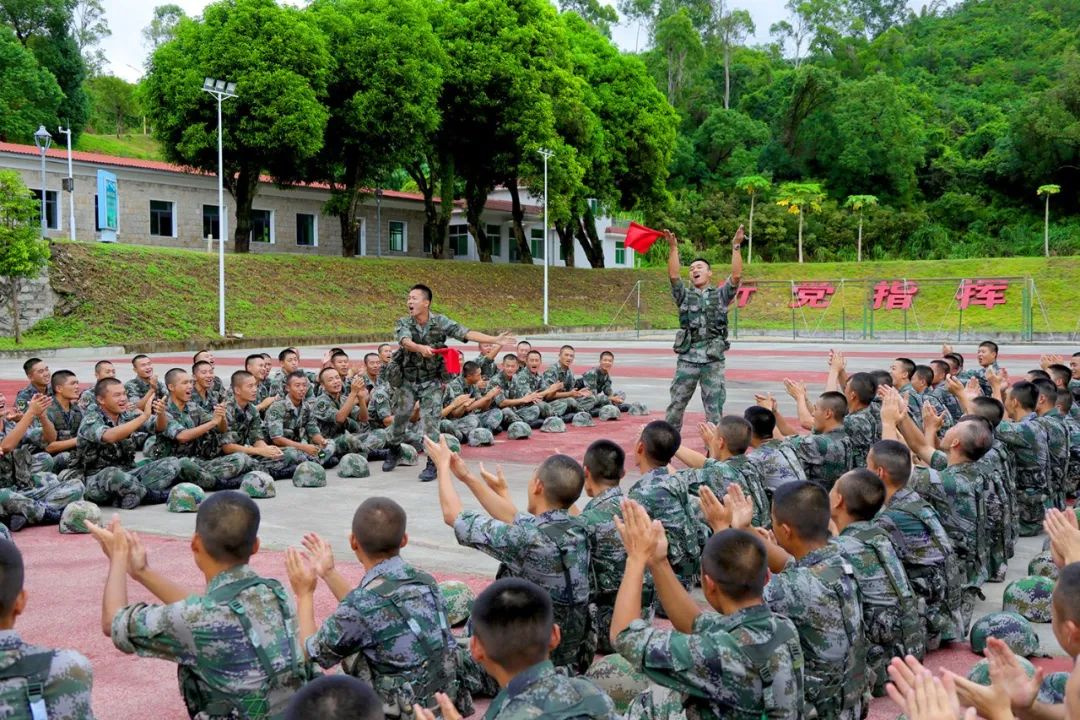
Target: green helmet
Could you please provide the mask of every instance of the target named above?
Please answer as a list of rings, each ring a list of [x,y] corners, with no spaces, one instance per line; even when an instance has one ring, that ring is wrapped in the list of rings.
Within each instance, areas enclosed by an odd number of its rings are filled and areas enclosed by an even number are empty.
[[[983,659],[974,664],[968,673],[967,679],[980,685],[989,686],[991,683],[989,672],[989,663],[987,659]],[[1017,657],[1018,661],[1024,669],[1029,678],[1035,676],[1035,668],[1030,661],[1023,657]]]
[[[356,453],[349,453],[342,457],[339,464],[338,469],[340,477],[347,478],[364,478],[370,476],[370,470],[367,459],[363,455]]]
[[[461,444],[457,437],[451,434],[442,434],[441,438],[445,439],[447,445],[452,452],[459,453],[461,452]]]
[[[71,503],[64,508],[59,525],[59,532],[63,534],[84,534],[90,532],[84,523],[88,521],[100,526],[102,522],[100,506],[88,501],[80,500]]]
[[[971,650],[981,654],[985,651],[987,637],[994,637],[1003,641],[1015,654],[1026,657],[1037,654],[1039,649],[1039,640],[1029,621],[1017,613],[1004,611],[986,615],[977,621],[972,627],[970,635]]]
[[[475,594],[466,583],[459,581],[444,581],[438,585],[441,594],[446,604],[448,620],[453,627],[462,624],[470,617],[475,599]]]
[[[318,452],[317,459],[320,465],[325,464],[333,458],[337,452],[335,442],[333,439],[328,439],[326,445]]]
[[[274,480],[268,473],[261,471],[253,471],[244,475],[241,480],[240,491],[247,493],[252,499],[261,499],[272,498],[276,496],[276,488]]]
[[[400,453],[399,464],[406,466],[413,466],[418,464],[419,458],[419,454],[415,447],[409,444],[405,443],[400,445]]]
[[[552,433],[561,433],[566,432],[566,427],[564,421],[558,417],[552,416],[545,420],[540,429],[541,432]]]
[[[1041,703],[1053,705],[1063,705],[1065,701],[1065,687],[1070,675],[1068,672],[1057,672],[1049,674],[1044,678],[1036,699]]]
[[[480,427],[470,431],[468,437],[468,445],[472,447],[487,446],[494,444],[494,437],[492,431],[487,428]]]
[[[619,420],[621,417],[621,411],[614,405],[604,405],[599,409],[598,420],[605,421]]]
[[[176,513],[195,512],[200,504],[206,497],[205,491],[197,485],[185,482],[177,484],[171,489],[168,497],[167,506],[168,511]]]
[[[1036,576],[1029,576],[1017,580],[1009,584],[1004,591],[1003,600],[1003,610],[1016,612],[1032,622],[1046,623],[1051,621],[1051,599],[1055,583],[1051,578]]]
[[[636,403],[629,403],[629,415],[634,416],[644,416],[649,414],[649,411],[647,407],[644,403],[634,402]]]
[[[0,539],[8,540],[9,541],[13,541],[10,531],[6,525],[0,522]]]
[[[323,487],[327,484],[326,479],[326,472],[324,468],[316,462],[310,461],[306,461],[299,464],[296,468],[292,479],[294,486],[305,488]]]
[[[530,437],[532,432],[531,428],[527,423],[520,421],[515,421],[508,426],[507,435],[510,439],[526,439]]]
[[[596,660],[583,675],[610,696],[616,707],[618,713],[625,713],[633,700],[648,688],[649,682],[645,675],[633,668],[625,658],[618,654],[611,654]]]
[[[1047,551],[1035,556],[1030,562],[1028,566],[1028,576],[1037,576],[1048,577],[1056,582],[1059,575],[1059,569],[1055,563],[1050,552]]]
[[[591,427],[595,425],[591,415],[587,412],[576,412],[572,419],[572,425],[579,427]]]

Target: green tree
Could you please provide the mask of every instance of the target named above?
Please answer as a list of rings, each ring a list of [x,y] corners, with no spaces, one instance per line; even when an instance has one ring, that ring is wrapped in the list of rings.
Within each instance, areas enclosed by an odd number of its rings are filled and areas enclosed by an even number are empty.
[[[136,99],[136,86],[120,78],[110,75],[99,75],[88,80],[86,84],[91,100],[91,125],[98,133],[113,132],[119,138],[126,130],[127,125],[138,115],[138,105]]]
[[[753,225],[756,195],[767,193],[772,187],[770,179],[761,175],[749,175],[740,177],[736,181],[736,187],[750,196],[750,204],[747,239],[748,241],[747,260],[748,265],[752,260],[753,242]]]
[[[730,109],[731,81],[731,62],[733,49],[745,41],[746,37],[755,34],[755,25],[748,11],[739,9],[731,11],[719,19],[717,26],[717,35],[722,45],[724,69],[724,86],[723,105],[724,109]]]
[[[34,221],[39,217],[35,202],[26,186],[14,170],[0,170],[0,277],[3,281],[3,289],[8,298],[13,326],[14,342],[21,344],[18,297],[21,279],[37,277],[48,262],[50,256],[48,242],[40,237],[38,225]]]
[[[53,75],[46,69],[41,67],[32,53],[21,45],[11,30],[0,25],[0,110],[0,140],[33,143],[32,136],[40,125],[54,128],[59,124],[58,111],[63,101],[63,94]]]
[[[1044,255],[1049,258],[1049,211],[1050,197],[1061,192],[1061,186],[1054,184],[1041,185],[1037,190],[1037,195],[1045,195],[1044,234]]]
[[[878,205],[878,196],[866,194],[867,195],[849,195],[844,202],[845,206],[857,212],[858,216],[857,257],[857,263],[862,261],[863,213],[866,208],[873,207]]]
[[[666,96],[669,103],[675,105],[685,81],[689,66],[701,57],[703,50],[700,37],[695,27],[690,14],[684,7],[664,18],[657,23],[653,41],[665,62],[666,86]]]
[[[181,20],[174,38],[155,50],[143,85],[150,119],[167,159],[211,173],[217,173],[217,124],[215,99],[201,89],[204,77],[222,78],[236,83],[237,98],[223,102],[224,182],[236,203],[235,252],[249,251],[252,204],[263,172],[282,184],[300,180],[323,143],[328,113],[321,101],[325,95],[331,62],[324,36],[301,10],[277,5],[273,0],[223,0],[207,6],[200,21]]]
[[[558,0],[561,11],[575,13],[598,30],[605,36],[611,38],[611,25],[618,23],[618,15],[615,8],[596,0]]]
[[[70,32],[83,58],[85,66],[91,76],[101,74],[107,61],[104,52],[99,46],[101,41],[111,34],[101,0],[76,0],[72,14]]]
[[[154,7],[151,22],[141,31],[144,42],[149,48],[151,53],[164,43],[172,39],[181,20],[188,17],[181,6],[170,3]]]
[[[820,184],[813,182],[786,182],[779,187],[777,205],[787,208],[790,213],[798,215],[798,262],[802,264],[804,260],[803,245],[803,237],[804,217],[807,213],[820,211],[825,195]]]

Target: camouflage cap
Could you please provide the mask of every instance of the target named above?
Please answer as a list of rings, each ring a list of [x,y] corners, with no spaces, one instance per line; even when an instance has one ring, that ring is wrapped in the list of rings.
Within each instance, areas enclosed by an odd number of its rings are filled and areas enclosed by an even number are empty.
[[[100,526],[102,522],[101,511],[98,505],[86,500],[80,500],[71,503],[64,508],[59,525],[59,532],[63,534],[84,534],[90,532],[84,523],[88,521]]]
[[[240,491],[247,493],[252,499],[261,499],[272,498],[276,496],[276,486],[273,479],[268,473],[261,471],[253,471],[244,475],[241,480]]]
[[[587,412],[576,412],[572,419],[572,425],[579,427],[591,427],[595,425],[591,415]]]
[[[367,460],[363,455],[356,453],[349,453],[342,457],[338,466],[339,475],[344,478],[364,478],[370,476],[370,468]]]
[[[1051,621],[1051,599],[1055,583],[1051,578],[1036,576],[1029,576],[1017,580],[1009,584],[1006,588],[1003,595],[1003,610],[1016,612],[1032,622],[1046,623]]]
[[[526,439],[530,437],[532,432],[531,427],[526,423],[521,421],[517,421],[510,424],[507,430],[507,436],[511,439]]]
[[[649,411],[647,407],[644,403],[634,402],[636,403],[629,403],[629,407],[628,414],[632,416],[644,416],[649,414]]]
[[[989,663],[987,659],[982,659],[973,665],[968,674],[967,679],[980,685],[989,686],[991,683],[989,672]],[[1034,666],[1030,661],[1023,657],[1018,657],[1017,659],[1029,678],[1034,676],[1036,671]]]
[[[1047,675],[1044,679],[1042,683],[1036,699],[1041,703],[1053,705],[1063,705],[1065,701],[1065,687],[1070,675],[1068,672],[1055,672]]]
[[[419,458],[419,453],[412,445],[405,443],[400,445],[400,453],[399,464],[406,466],[413,466],[418,464]]]
[[[1045,551],[1036,556],[1028,563],[1028,576],[1037,576],[1048,577],[1056,582],[1059,575],[1059,569],[1053,559],[1052,555],[1049,551]]]
[[[451,434],[442,434],[441,437],[445,440],[447,445],[452,452],[461,453],[461,444],[457,437]]]
[[[621,417],[621,411],[614,405],[605,405],[600,408],[598,414],[598,420],[605,421],[619,420]]]
[[[13,541],[10,531],[6,525],[0,522],[0,539],[8,540],[9,541]]]
[[[553,416],[546,419],[543,423],[540,429],[541,432],[552,433],[561,433],[566,432],[566,427],[564,421],[558,417]]]
[[[1029,621],[1017,613],[1004,611],[986,615],[973,624],[970,635],[971,650],[981,654],[985,651],[987,637],[995,637],[1006,643],[1015,654],[1026,657],[1037,654],[1039,649],[1039,640]]]
[[[610,696],[616,707],[617,712],[625,713],[632,701],[649,687],[649,682],[645,675],[634,669],[624,657],[618,654],[611,654],[596,660],[583,675]]]
[[[194,483],[178,483],[170,490],[167,503],[167,510],[174,513],[195,512],[200,504],[206,497],[205,491]]]
[[[316,462],[310,461],[306,461],[299,464],[296,468],[292,479],[294,486],[307,488],[322,487],[326,486],[326,472],[324,468]]]
[[[494,441],[493,433],[487,428],[475,428],[469,432],[468,439],[468,445],[474,447],[493,445]]]
[[[475,599],[475,594],[466,583],[459,581],[446,581],[438,584],[440,592],[446,604],[448,620],[452,626],[460,625],[467,621],[471,614]]]

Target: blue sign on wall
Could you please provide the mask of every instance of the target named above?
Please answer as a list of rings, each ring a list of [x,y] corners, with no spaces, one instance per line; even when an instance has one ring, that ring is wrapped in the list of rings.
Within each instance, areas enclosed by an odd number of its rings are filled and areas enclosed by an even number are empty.
[[[104,242],[116,242],[116,232],[118,228],[118,214],[119,216],[117,179],[114,174],[103,170],[97,170],[97,223],[100,230],[100,240]]]

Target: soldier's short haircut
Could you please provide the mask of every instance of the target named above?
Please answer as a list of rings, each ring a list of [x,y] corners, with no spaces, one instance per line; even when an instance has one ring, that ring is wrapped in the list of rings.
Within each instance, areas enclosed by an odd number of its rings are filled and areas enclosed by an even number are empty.
[[[331,358],[335,355],[339,353],[343,353],[345,352],[342,348],[338,347],[334,347],[329,350],[329,352],[331,356]]]
[[[854,394],[862,405],[867,406],[873,401],[875,394],[877,385],[872,375],[866,372],[857,372],[848,377],[848,382],[847,389]]]
[[[997,344],[992,341],[987,340],[980,343],[978,347],[981,348],[985,348],[989,350],[996,356],[999,352],[999,348]]]
[[[566,345],[561,346],[559,351],[561,355],[563,350],[568,350],[576,352],[575,348],[571,345],[566,344]]]
[[[142,359],[150,359],[148,355],[142,354],[137,354],[131,359],[131,363],[133,367]]]
[[[566,454],[557,454],[549,457],[541,463],[536,472],[538,478],[543,488],[544,495],[547,500],[563,508],[568,508],[580,497],[584,482],[584,472],[582,466],[575,460]]]
[[[298,352],[295,348],[289,347],[283,349],[279,352],[277,357],[279,362],[284,362],[285,360],[290,354],[298,356]]]
[[[1045,397],[1050,404],[1055,405],[1058,393],[1058,389],[1055,383],[1050,379],[1039,378],[1032,382],[1036,389],[1039,395]]]
[[[474,361],[467,361],[463,364],[461,373],[463,377],[467,377],[475,373],[480,371],[480,366]]]
[[[542,355],[540,351],[534,350],[530,350],[526,355],[526,359],[527,359],[532,356],[535,355],[542,358]]]
[[[406,513],[398,503],[387,497],[376,496],[367,499],[355,511],[352,522],[352,533],[359,545],[369,557],[378,558],[396,556],[399,552],[406,530]]]
[[[927,365],[917,365],[912,376],[913,378],[917,377],[923,381],[928,387],[933,385],[934,369]]]
[[[885,439],[876,442],[870,450],[875,465],[883,469],[891,486],[904,487],[910,479],[912,468],[911,452],[907,446],[896,440]]]
[[[503,356],[503,363],[510,361],[514,362],[518,362],[519,360],[516,354],[512,353],[508,353]]]
[[[974,462],[983,457],[991,449],[993,438],[988,422],[963,421],[956,425],[961,451],[969,461]]]
[[[776,522],[790,526],[802,541],[823,541],[829,538],[829,523],[831,518],[828,495],[824,489],[815,483],[806,481],[791,481],[780,486],[774,491],[772,513]]]
[[[306,684],[293,695],[285,712],[283,720],[309,720],[314,717],[323,720],[384,720],[385,716],[382,700],[369,684],[355,677],[343,674],[321,676]]]
[[[995,428],[1000,424],[1004,417],[1004,407],[1000,400],[992,397],[980,396],[971,400],[971,409],[973,413],[984,418]]]
[[[194,376],[199,368],[204,366],[213,368],[213,365],[207,361],[197,361],[192,365],[191,372]]]
[[[391,343],[381,343],[377,348],[377,353],[381,353],[382,349],[384,348],[391,347]]]
[[[1052,602],[1062,620],[1080,624],[1080,562],[1073,562],[1061,569],[1052,596]],[[1072,512],[1071,508],[1068,512]]]
[[[879,369],[870,371],[870,373],[875,385],[875,390],[881,386],[893,387],[893,382],[891,374],[886,370]]]
[[[254,552],[260,521],[260,512],[254,501],[245,493],[232,490],[224,490],[209,496],[199,505],[196,518],[195,531],[199,536],[208,555],[218,563],[245,564]]]
[[[192,359],[193,364],[199,361],[198,359],[200,355],[209,351],[205,349],[201,349],[193,354]]]
[[[823,404],[824,408],[832,412],[833,418],[838,421],[843,421],[848,412],[848,406],[846,397],[841,392],[832,391],[828,391],[819,396],[818,402]]]
[[[10,616],[19,594],[23,588],[24,580],[24,566],[20,551],[12,541],[5,539],[0,539],[0,617],[6,618]]]
[[[960,353],[952,352],[944,355],[943,358],[947,360],[951,360],[957,367],[958,369],[962,369],[964,366],[964,358]]]
[[[1051,380],[1051,377],[1048,372],[1040,368],[1040,369],[1029,370],[1026,374],[1031,382],[1040,379]]]
[[[592,443],[587,449],[584,455],[583,464],[593,480],[603,485],[616,486],[625,474],[625,453],[619,445],[610,440],[600,439]]]
[[[249,378],[254,379],[254,375],[246,370],[237,370],[231,376],[230,385],[234,390]]]
[[[94,366],[94,371],[96,375],[102,368],[107,365],[110,366],[114,364],[107,360],[101,360],[96,362]]]
[[[104,378],[96,382],[94,388],[94,393],[96,398],[100,398],[104,396],[109,387],[113,385],[123,385],[120,381],[113,377]]]
[[[308,380],[307,375],[301,370],[297,370],[289,373],[285,378],[285,385],[287,386],[292,383],[293,379],[302,379],[306,381]],[[320,374],[320,380],[321,378],[321,372]]]
[[[26,376],[29,376],[32,372],[37,364],[44,362],[39,358],[30,358],[23,363],[22,367]]]
[[[1066,390],[1067,391],[1059,391],[1057,395],[1057,399],[1055,404],[1059,411],[1065,414],[1069,414],[1074,404],[1074,398],[1072,393]]]
[[[532,582],[518,578],[503,578],[491,584],[476,598],[471,616],[474,634],[482,645],[487,656],[495,663],[510,673],[516,673],[543,661],[548,657],[553,625],[553,607],[548,593]]]
[[[983,416],[978,414],[964,414],[956,421],[959,422],[972,421],[983,425],[992,433],[995,427],[990,424],[990,420]]]
[[[75,375],[72,371],[64,369],[58,370],[52,373],[50,380],[50,385],[55,392],[58,387],[62,385]]]
[[[916,363],[909,358],[903,357],[898,357],[894,360],[899,363],[904,370],[907,377],[911,378],[916,368]]]
[[[746,408],[743,417],[751,425],[753,436],[760,439],[772,439],[776,425],[776,418],[774,413],[770,409],[755,405]]]
[[[433,294],[431,289],[427,285],[418,283],[410,288],[410,292],[414,290],[419,290],[424,294],[426,298],[429,303],[433,301]]]
[[[188,374],[183,368],[174,367],[167,372],[164,377],[165,384],[167,388],[171,388],[177,381],[177,377],[182,374]]]
[[[1071,380],[1071,371],[1068,366],[1061,364],[1052,364],[1046,369],[1053,381],[1063,387],[1067,387]]]
[[[250,368],[251,363],[262,360],[263,358],[261,354],[251,354],[245,357],[245,369]]]
[[[727,415],[722,417],[717,429],[718,434],[724,439],[726,448],[735,455],[744,454],[751,445],[752,427],[750,423],[742,417],[731,415]]]
[[[704,263],[708,267],[711,269],[711,264],[705,257],[698,256],[693,259],[690,264],[691,265],[698,262]]]
[[[331,354],[331,363],[341,357],[349,358],[348,354],[342,350],[338,350]]]
[[[516,348],[519,349],[524,345],[530,348],[532,347],[530,342],[522,340],[517,343]]]
[[[681,444],[681,436],[678,430],[672,425],[663,420],[656,420],[647,424],[641,434],[641,441],[644,446],[645,455],[660,465],[667,465],[674,456]]]
[[[369,352],[364,355],[363,360],[365,365],[370,358],[379,358],[378,352]]]
[[[1014,398],[1019,405],[1023,410],[1034,411],[1037,405],[1038,391],[1036,387],[1033,383],[1026,381],[1018,381],[1011,386],[1008,391],[1010,397]]]
[[[856,521],[867,521],[872,519],[879,511],[885,500],[885,487],[883,482],[877,474],[865,468],[857,468],[843,474],[837,481],[838,492],[843,499],[848,512]]]
[[[937,359],[930,361],[929,365],[938,372],[939,372],[943,375],[949,374],[951,370],[949,363],[941,359]]]
[[[599,357],[602,361],[605,357],[611,357],[614,361],[614,356],[613,352],[604,350],[600,353]]]
[[[718,585],[725,596],[737,602],[761,597],[767,580],[767,556],[765,547],[761,540],[746,530],[729,528],[711,536],[704,547],[701,558],[702,572]]]
[[[268,353],[263,352],[262,354],[261,352],[261,357],[265,360],[270,361],[272,360],[272,356]]]

